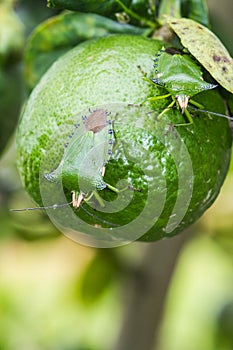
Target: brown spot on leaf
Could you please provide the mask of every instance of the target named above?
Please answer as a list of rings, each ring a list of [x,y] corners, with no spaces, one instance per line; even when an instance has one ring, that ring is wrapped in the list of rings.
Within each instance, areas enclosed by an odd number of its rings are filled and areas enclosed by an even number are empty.
[[[215,54],[213,55],[213,59],[216,63],[217,62],[221,61],[221,57]]]
[[[228,63],[230,63],[230,61],[227,57],[223,57],[223,62]]]

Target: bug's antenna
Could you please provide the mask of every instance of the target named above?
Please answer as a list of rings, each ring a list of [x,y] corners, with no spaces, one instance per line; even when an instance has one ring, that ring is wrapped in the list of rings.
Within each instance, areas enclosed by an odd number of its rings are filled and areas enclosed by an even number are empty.
[[[81,204],[80,207],[89,215],[105,224],[110,225],[115,227],[119,227],[120,225],[112,223],[101,218],[95,214],[92,213]]]
[[[49,206],[39,207],[24,208],[18,209],[9,209],[10,212],[18,212],[27,211],[42,210],[51,209],[55,209],[63,207],[68,206],[73,203],[72,200],[71,202],[62,204],[57,204]]]
[[[73,202],[72,200],[71,202],[62,204],[57,204],[49,206],[39,207],[34,207],[15,209],[9,209],[10,212],[15,212],[32,211],[38,210],[55,209],[65,207],[70,205],[74,203]],[[105,224],[117,227],[120,225],[115,224],[103,219],[96,215],[92,213],[82,205],[79,206],[89,215]]]
[[[233,121],[233,116],[228,116],[224,114],[219,113],[206,110],[197,108],[192,106],[189,106],[190,109],[195,110],[202,113],[209,113],[213,115],[225,118],[230,120]]]

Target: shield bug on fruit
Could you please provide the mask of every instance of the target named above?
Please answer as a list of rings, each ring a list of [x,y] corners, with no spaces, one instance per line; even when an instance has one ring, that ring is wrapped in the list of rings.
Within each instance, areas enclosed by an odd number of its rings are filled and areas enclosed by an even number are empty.
[[[97,190],[101,190],[107,187],[117,193],[121,191],[103,181],[105,171],[105,167],[111,156],[114,143],[114,134],[112,121],[107,119],[109,113],[103,109],[98,109],[91,111],[89,117],[83,116],[80,122],[75,124],[75,130],[68,136],[68,140],[65,144],[65,150],[61,162],[55,170],[48,174],[44,175],[45,179],[51,182],[71,180],[78,175],[78,186],[71,191],[71,201],[63,204],[57,204],[41,207],[18,209],[13,209],[10,211],[40,210],[47,209],[56,209],[71,205],[76,209],[80,207],[88,214],[93,217],[108,225],[115,226],[115,224],[109,222],[88,211],[82,204],[83,199],[88,202],[94,194],[100,205],[104,206],[102,199],[98,194]],[[76,190],[79,186],[79,191]]]
[[[82,122],[77,124],[78,133],[72,132],[70,139],[65,145],[65,151],[60,163],[56,169],[49,173],[43,175],[49,182],[56,182],[60,181],[64,183],[73,184],[74,187],[71,190],[73,207],[79,208],[84,199],[87,203],[93,196],[101,207],[105,206],[104,202],[98,192],[98,190],[109,189],[117,194],[128,189],[136,190],[129,185],[121,189],[116,188],[103,180],[106,166],[112,155],[115,140],[114,135],[114,127],[113,120],[107,118],[111,115],[105,109],[101,108],[93,111],[89,110],[90,114],[88,117],[82,116]]]
[[[165,88],[168,92],[168,94],[148,98],[144,103],[147,101],[152,101],[169,97],[172,97],[172,101],[163,111],[160,115],[161,117],[170,108],[174,106],[176,102],[183,115],[184,112],[190,124],[193,122],[192,118],[187,108],[189,103],[199,108],[203,108],[204,107],[190,98],[203,91],[215,88],[217,85],[208,83],[203,80],[201,68],[190,55],[184,52],[180,52],[179,50],[171,48],[164,48],[159,51],[154,60],[154,66],[156,74],[156,77],[151,79],[147,77],[147,73],[143,72],[144,78],[142,78],[152,84],[156,84]]]
[[[74,207],[78,208],[83,200],[88,200],[94,195],[101,206],[103,204],[96,190],[102,190],[107,187],[116,192],[118,192],[118,190],[104,182],[103,178],[105,171],[105,167],[111,156],[114,143],[114,139],[113,122],[108,118],[109,114],[105,109],[95,109],[88,117],[84,116],[82,118],[82,123],[76,124],[78,128],[81,127],[81,131],[76,136],[75,132],[71,134],[70,142],[66,143],[65,151],[61,161],[57,168],[49,174],[44,174],[45,178],[49,181],[55,182],[60,180],[65,181],[72,182],[75,177],[78,177],[77,187],[72,190],[72,202]],[[78,187],[80,191],[76,191]]]
[[[141,190],[133,187],[129,184],[125,184],[119,189],[104,181],[105,172],[106,166],[111,158],[115,141],[114,122],[118,125],[117,131],[120,127],[116,119],[118,112],[118,108],[121,110],[128,107],[117,107],[111,114],[105,108],[98,108],[92,111],[90,109],[83,114],[72,118],[74,125],[71,133],[67,134],[64,145],[64,150],[60,162],[56,168],[50,172],[46,172],[52,167],[50,161],[47,162],[47,156],[44,157],[44,163],[41,167],[41,176],[43,189],[41,193],[43,202],[45,203],[45,207],[40,207],[20,209],[13,209],[10,211],[38,210],[47,209],[56,209],[68,206],[72,206],[75,209],[82,208],[86,213],[100,221],[111,226],[116,226],[116,224],[107,221],[93,214],[98,204],[102,208],[101,211],[105,211],[107,202],[100,196],[99,191],[107,188],[112,191],[118,194],[127,190],[141,192]],[[71,194],[71,201],[67,200],[67,203],[50,205],[52,199],[54,203],[63,203],[59,201],[63,198],[63,202]],[[87,209],[83,202],[92,207],[92,213]],[[53,153],[56,152],[56,148],[52,148]],[[48,147],[48,153],[51,152],[50,147]],[[44,193],[49,193],[48,198]],[[124,196],[125,200],[129,197]]]

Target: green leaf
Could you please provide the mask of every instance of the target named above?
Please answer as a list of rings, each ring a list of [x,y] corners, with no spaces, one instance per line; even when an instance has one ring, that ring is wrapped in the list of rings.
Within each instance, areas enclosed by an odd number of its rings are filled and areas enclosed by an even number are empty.
[[[36,85],[41,77],[55,60],[70,49],[83,41],[104,36],[115,33],[120,34],[124,34],[147,35],[147,29],[140,28],[127,24],[118,23],[112,20],[95,14],[73,13],[64,13],[47,20],[38,26],[32,34],[28,42],[25,53],[25,74],[28,86],[31,90]]]
[[[205,0],[183,0],[182,3],[182,17],[186,17],[194,20],[199,23],[203,24],[204,26],[209,27],[210,24],[209,21],[208,9]]]
[[[224,95],[224,96],[228,109],[229,114],[232,116],[233,116],[233,95],[229,93],[230,92],[223,91],[227,93],[225,94]],[[233,125],[232,126],[233,128]]]
[[[220,40],[216,37],[214,33],[207,28],[200,24],[190,19],[182,18],[178,19],[169,17],[167,17],[167,22],[177,35],[180,39],[184,47],[188,49],[193,56],[199,61],[212,76],[215,80],[227,90],[233,93],[233,61],[229,53]]]
[[[205,0],[162,0],[159,6],[159,12],[158,19],[160,23],[161,24],[165,24],[165,17],[163,16],[170,16],[174,18],[178,18],[185,17],[192,19],[206,26],[209,26],[209,20],[208,11]]]
[[[181,0],[162,0],[162,1],[159,7],[159,12],[158,19],[162,25],[163,23],[164,25],[164,15],[173,16],[171,17],[180,18],[181,16]]]
[[[47,0],[48,7],[60,9],[66,9],[74,11],[82,12],[87,13],[94,13],[113,18],[117,18],[115,14],[123,11],[121,5],[115,0],[97,0],[99,1],[93,0]],[[155,10],[151,4],[151,0],[123,0],[121,1],[128,9],[140,14],[141,17],[151,18],[151,12]]]
[[[120,7],[115,0],[98,1],[94,0],[48,0],[47,3],[48,7],[50,7],[60,9],[66,9],[74,11],[84,12],[88,12],[100,14],[108,16],[114,14],[122,9]],[[131,0],[124,0],[124,5],[129,6],[131,2]]]

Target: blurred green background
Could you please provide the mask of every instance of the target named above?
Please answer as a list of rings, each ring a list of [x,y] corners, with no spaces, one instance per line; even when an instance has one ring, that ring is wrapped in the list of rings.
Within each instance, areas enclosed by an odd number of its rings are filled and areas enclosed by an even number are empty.
[[[46,1],[19,0],[15,7],[15,13],[5,22],[6,17],[0,0],[0,148],[1,155],[0,167],[0,350],[103,350],[107,349],[122,350],[141,349],[137,339],[142,339],[141,350],[150,349],[142,342],[149,327],[155,349],[164,350],[233,350],[233,163],[218,199],[199,221],[180,237],[167,241],[150,244],[136,243],[121,248],[104,250],[81,246],[69,240],[57,231],[43,212],[10,213],[8,209],[32,206],[31,201],[22,189],[15,165],[15,152],[14,135],[22,104],[25,98],[23,73],[22,54],[26,38],[37,24],[56,13],[46,7]],[[233,0],[208,0],[212,29],[221,39],[233,55],[232,26]],[[2,44],[6,35],[10,35],[9,55],[2,55]],[[130,337],[135,337],[135,347],[129,349],[126,345]],[[148,313],[143,319],[143,310]],[[10,27],[6,33],[7,22]]]

